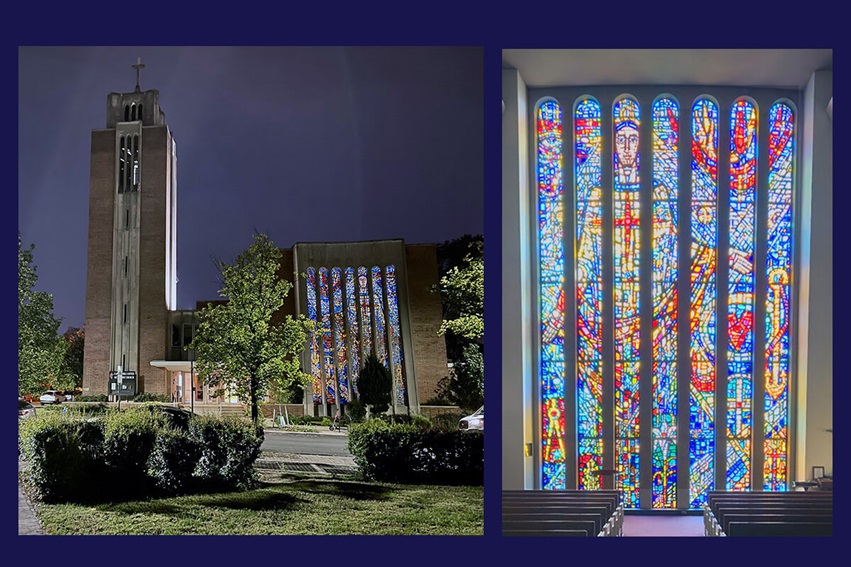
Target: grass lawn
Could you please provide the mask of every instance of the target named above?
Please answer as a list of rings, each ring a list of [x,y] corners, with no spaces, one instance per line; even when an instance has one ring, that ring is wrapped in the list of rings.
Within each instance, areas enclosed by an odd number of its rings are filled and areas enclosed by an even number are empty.
[[[483,487],[398,485],[364,482],[351,478],[322,478],[294,473],[280,473],[271,478],[266,476],[260,488],[246,492],[200,495],[155,500],[94,505],[39,505],[36,511],[46,534],[81,535],[174,535],[191,534],[214,535],[340,535],[355,534],[382,535],[483,535]]]

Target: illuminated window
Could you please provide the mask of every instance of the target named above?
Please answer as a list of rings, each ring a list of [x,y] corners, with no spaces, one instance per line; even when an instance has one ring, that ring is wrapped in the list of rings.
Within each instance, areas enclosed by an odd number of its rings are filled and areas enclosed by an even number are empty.
[[[541,486],[546,489],[617,487],[629,508],[700,508],[709,490],[788,490],[790,346],[795,120],[793,103],[798,94],[754,89],[745,98],[731,89],[718,89],[709,96],[690,86],[656,92],[645,86],[626,93],[610,88],[541,99],[535,106],[538,282]],[[767,171],[760,171],[760,154],[767,155]],[[758,305],[765,305],[764,321],[758,320]],[[564,121],[562,107],[572,109]]]
[[[314,330],[309,334],[308,343],[313,400],[313,404],[346,404],[357,397],[357,375],[368,356],[373,353],[387,366],[393,379],[394,399],[398,405],[407,405],[406,380],[402,329],[397,286],[397,272],[394,265],[383,267],[333,267],[307,268],[306,273],[307,319],[314,323]]]

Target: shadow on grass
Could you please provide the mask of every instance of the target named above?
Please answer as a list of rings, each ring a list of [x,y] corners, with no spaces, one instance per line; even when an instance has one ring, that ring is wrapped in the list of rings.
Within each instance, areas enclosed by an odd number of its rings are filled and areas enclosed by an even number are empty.
[[[237,510],[268,511],[283,511],[293,508],[296,504],[306,501],[294,495],[279,492],[272,489],[260,489],[251,491],[239,493],[219,494],[193,498],[193,503],[203,506],[222,507]]]
[[[133,514],[153,514],[178,515],[184,512],[181,507],[167,502],[163,500],[153,500],[151,501],[128,501],[117,503],[104,503],[96,505],[95,508],[100,511],[132,515]]]
[[[332,495],[363,501],[370,500],[377,501],[388,500],[395,489],[391,487],[364,483],[355,481],[321,480],[310,480],[302,479],[290,483],[286,486],[309,493]]]
[[[157,514],[184,515],[187,507],[192,506],[226,508],[236,510],[267,511],[284,511],[290,509],[304,500],[291,494],[282,493],[271,490],[260,489],[246,492],[221,493],[186,497],[185,504],[176,504],[163,500],[138,501],[101,504],[95,507],[99,510],[125,514]]]

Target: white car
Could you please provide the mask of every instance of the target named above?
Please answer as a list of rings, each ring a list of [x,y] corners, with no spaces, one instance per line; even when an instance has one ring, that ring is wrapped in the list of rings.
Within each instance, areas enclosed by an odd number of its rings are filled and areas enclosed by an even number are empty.
[[[65,401],[65,396],[54,390],[48,390],[42,394],[39,398],[39,400],[42,405],[53,404],[58,404]]]
[[[484,415],[483,406],[469,416],[462,418],[459,423],[459,429],[464,430],[483,430],[484,422]]]

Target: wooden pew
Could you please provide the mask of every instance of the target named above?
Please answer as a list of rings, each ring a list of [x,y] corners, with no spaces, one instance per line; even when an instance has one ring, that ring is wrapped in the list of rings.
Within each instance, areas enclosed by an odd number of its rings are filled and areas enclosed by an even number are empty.
[[[807,492],[752,492],[710,491],[707,496],[707,502],[704,508],[704,522],[706,535],[711,536],[798,535],[823,535],[832,533],[833,500],[831,493]]]
[[[734,537],[789,536],[832,536],[832,522],[794,522],[788,521],[774,522],[751,521],[747,522],[730,522],[728,537]]]
[[[529,529],[510,529],[506,530],[504,527],[502,535],[507,536],[531,536],[538,537],[542,536],[557,537],[588,537],[589,535],[586,530],[554,529],[541,530]]]
[[[555,491],[533,490],[508,490],[503,492],[502,510],[503,514],[503,535],[542,535],[545,531],[548,535],[573,530],[585,530],[588,536],[622,536],[623,507],[620,503],[620,493],[615,490],[587,491],[581,490],[559,490]],[[591,520],[592,526],[570,526],[564,522],[586,522]]]
[[[587,537],[591,536],[596,537],[598,534],[596,530],[595,522],[591,520],[515,520],[503,518],[503,535],[510,535],[515,534],[517,530],[536,531],[571,530],[577,530],[584,531]]]

